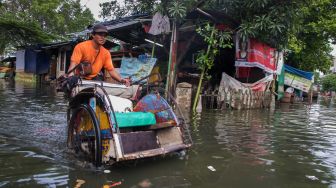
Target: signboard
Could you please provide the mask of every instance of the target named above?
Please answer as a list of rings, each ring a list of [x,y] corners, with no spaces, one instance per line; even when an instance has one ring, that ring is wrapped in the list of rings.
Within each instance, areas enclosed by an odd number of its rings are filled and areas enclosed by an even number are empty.
[[[298,89],[304,92],[308,92],[312,84],[312,81],[302,77],[300,77],[296,75],[286,72],[285,73],[285,85],[290,86],[296,89]]]
[[[269,73],[273,73],[277,70],[275,63],[276,59],[275,56],[276,49],[272,48],[266,44],[258,41],[255,39],[249,39],[246,41],[242,41],[237,35],[236,40],[236,57],[235,66],[240,67],[257,67],[264,70]]]

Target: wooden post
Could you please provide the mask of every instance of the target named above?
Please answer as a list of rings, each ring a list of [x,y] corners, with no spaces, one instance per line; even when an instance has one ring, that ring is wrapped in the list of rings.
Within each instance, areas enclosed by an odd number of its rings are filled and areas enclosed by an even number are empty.
[[[313,94],[313,86],[311,86],[309,92],[310,93],[309,100],[309,104],[312,104]]]
[[[173,24],[173,28],[172,32],[170,48],[169,59],[168,69],[166,83],[166,91],[170,93],[173,93],[173,87],[175,74],[176,59],[177,43],[177,32],[176,23],[174,20]]]

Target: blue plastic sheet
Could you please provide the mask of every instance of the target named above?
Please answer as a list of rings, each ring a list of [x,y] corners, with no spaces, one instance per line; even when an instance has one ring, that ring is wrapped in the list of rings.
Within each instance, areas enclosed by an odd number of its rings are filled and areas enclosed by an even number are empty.
[[[287,65],[285,65],[285,71],[299,76],[305,78],[309,80],[312,80],[314,74],[312,73],[314,72],[308,72],[297,69]]]
[[[134,82],[139,80],[144,77],[149,76],[157,60],[156,58],[152,58],[148,56],[144,55],[140,55],[138,58],[134,58],[124,57],[122,58],[120,70],[120,74],[122,78],[126,78],[131,77],[132,81]],[[145,82],[146,80],[142,81]]]

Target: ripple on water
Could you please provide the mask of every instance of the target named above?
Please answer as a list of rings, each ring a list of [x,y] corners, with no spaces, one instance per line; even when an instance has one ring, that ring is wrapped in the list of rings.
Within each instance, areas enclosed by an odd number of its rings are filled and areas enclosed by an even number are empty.
[[[336,173],[335,169],[336,143],[335,133],[336,129],[336,122],[335,109],[322,110],[318,104],[310,108],[304,106],[296,107],[285,112],[278,108],[269,118],[267,115],[268,111],[260,111],[240,112],[236,111],[226,112],[210,112],[205,114],[206,118],[202,119],[200,129],[205,125],[207,130],[213,124],[215,133],[213,137],[221,147],[221,151],[229,152],[232,155],[225,155],[233,158],[228,158],[232,161],[239,161],[238,163],[254,166],[244,168],[251,169],[251,174],[259,166],[269,166],[269,171],[282,174],[281,177],[288,173],[280,173],[286,169],[293,169],[300,179],[305,178],[322,183],[322,184],[334,182]],[[213,151],[212,156],[218,155],[218,151]],[[286,181],[291,182],[292,177],[288,176]],[[313,172],[307,175],[306,172]],[[295,180],[291,183],[295,184]]]
[[[0,176],[0,187],[73,187],[77,177],[87,180],[83,187],[100,187],[108,181],[122,181],[124,187],[139,187],[143,186],[162,187],[224,187],[258,187],[262,188],[271,187],[319,187],[336,186],[336,109],[332,107],[316,104],[310,106],[302,105],[283,105],[273,110],[253,110],[239,111],[235,110],[219,111],[205,111],[192,119],[191,132],[194,142],[193,146],[185,159],[158,160],[141,165],[137,165],[127,168],[111,168],[111,173],[107,174],[97,172],[91,169],[88,173],[82,172],[88,169],[75,166],[73,170],[68,167],[72,164],[81,162],[66,154],[66,109],[67,103],[60,94],[56,94],[51,90],[15,84],[4,90],[0,90],[0,117],[1,121],[0,132],[0,161],[2,165]],[[206,166],[211,166],[217,171],[210,171]],[[8,87],[3,84],[0,80],[0,87]]]
[[[58,165],[52,157],[44,155],[40,151],[33,147],[29,147],[27,146],[23,147],[21,142],[24,140],[16,139],[14,140],[5,136],[1,136],[0,145],[0,163],[2,164],[1,171],[1,186],[16,187],[19,185],[25,185],[28,187],[35,185],[42,185],[50,187],[55,187],[60,186],[67,185],[69,180],[68,171],[61,166]]]

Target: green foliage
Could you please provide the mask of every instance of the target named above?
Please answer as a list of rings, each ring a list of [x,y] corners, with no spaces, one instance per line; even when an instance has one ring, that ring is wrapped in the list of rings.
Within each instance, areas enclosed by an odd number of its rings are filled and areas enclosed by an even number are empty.
[[[304,70],[310,71],[319,70],[325,73],[329,71],[329,69],[332,64],[332,56],[330,55],[332,50],[330,43],[331,40],[335,41],[336,37],[336,15],[335,2],[328,0],[323,0],[319,1],[310,1],[310,4],[304,7],[301,7],[301,17],[300,24],[301,26],[296,35],[292,35],[289,39],[289,45],[290,52],[288,55],[287,62],[293,66],[297,67]]]
[[[210,23],[206,23],[205,26],[202,26],[196,29],[197,33],[201,35],[208,46],[207,51],[201,51],[198,55],[196,62],[201,70],[201,74],[193,106],[193,110],[195,111],[197,105],[203,79],[205,77],[209,79],[210,77],[207,73],[210,68],[214,65],[214,62],[215,58],[219,51],[219,48],[223,48],[232,47],[231,41],[231,37],[232,33],[229,31],[221,31],[217,30],[215,26],[211,26]]]
[[[219,11],[225,14],[240,25],[238,28],[234,28],[243,40],[250,38],[255,38],[279,49],[289,50],[287,57],[287,63],[304,70],[313,71],[317,69],[326,72],[331,64],[330,47],[330,41],[336,42],[336,0],[252,0],[208,0],[204,1],[192,0],[124,0],[124,4],[120,4],[117,6],[106,7],[106,13],[113,15],[123,16],[141,12],[152,13],[158,10],[162,12],[167,13],[172,17],[182,20],[186,12],[193,10],[197,7],[208,11],[211,15],[211,11]],[[120,1],[114,0],[109,3],[116,5]]]
[[[147,13],[152,14],[158,11],[166,15],[170,15],[171,17],[179,20],[185,17],[186,13],[194,8],[199,1],[200,0],[142,0],[112,0],[107,2],[99,4],[102,9],[100,15],[104,20],[111,19],[115,19],[136,14]]]
[[[77,32],[85,29],[90,24],[94,22],[93,16],[89,9],[85,8],[80,5],[80,0],[69,0],[71,1],[63,0],[7,0],[1,2],[0,11],[0,34],[1,38],[0,43],[0,53],[4,51],[5,48],[11,48],[15,46],[25,45],[44,42],[49,42],[49,41],[63,38],[66,33]]]
[[[209,0],[205,6],[214,10],[221,10],[234,19],[240,24],[238,31],[243,40],[251,37],[256,38],[271,45],[279,49],[288,49],[289,53],[287,57],[287,63],[304,70],[310,71],[319,70],[326,73],[331,64],[331,54],[330,41],[336,41],[336,0],[280,0],[256,0],[252,1],[246,0]]]
[[[325,91],[336,91],[336,74],[331,74],[327,75],[323,78],[322,78],[321,82],[322,86],[322,90]]]
[[[101,16],[104,20],[111,19],[117,19],[122,17],[129,16],[134,14],[151,13],[159,7],[160,3],[156,0],[122,0],[124,1],[116,0],[110,0],[112,1],[101,3],[99,4],[102,9],[100,13],[100,18]]]
[[[180,19],[184,18],[186,16],[187,10],[187,9],[183,2],[178,1],[180,0],[176,0],[174,1],[169,4],[168,11],[170,16],[179,20]]]
[[[328,40],[324,40],[318,37],[308,36],[306,36],[308,37],[303,39],[299,42],[302,44],[298,50],[298,48],[294,48],[296,51],[289,51],[287,56],[286,58],[287,64],[289,64],[300,69],[312,72],[312,71],[319,70],[325,73],[328,72],[332,64],[332,59],[333,59],[330,53],[331,53],[332,49],[330,45]],[[290,45],[289,49],[291,49],[291,45],[293,45],[291,42]]]
[[[248,0],[208,0],[205,7],[212,10],[221,11],[225,13],[234,20],[241,25],[237,29],[237,30],[243,40],[251,37],[256,38],[273,46],[282,49],[286,47],[289,34],[295,31],[298,12],[299,7],[304,5],[301,0],[256,0],[252,1]]]
[[[211,26],[210,23],[206,23],[204,27],[200,27],[196,29],[197,33],[201,35],[206,43],[208,44],[208,48],[207,51],[204,50],[199,53],[196,62],[201,70],[209,70],[214,64],[214,60],[219,51],[219,48],[228,48],[232,47],[231,38],[232,33],[229,31],[220,31],[215,28],[215,26]]]
[[[318,72],[314,72],[314,82],[315,84],[319,84],[321,82],[320,73]]]

